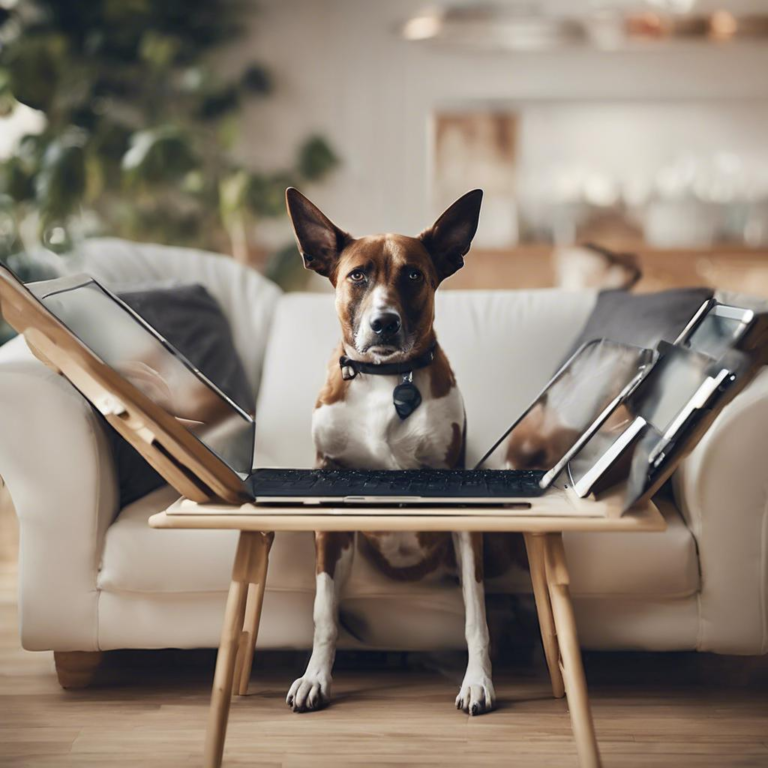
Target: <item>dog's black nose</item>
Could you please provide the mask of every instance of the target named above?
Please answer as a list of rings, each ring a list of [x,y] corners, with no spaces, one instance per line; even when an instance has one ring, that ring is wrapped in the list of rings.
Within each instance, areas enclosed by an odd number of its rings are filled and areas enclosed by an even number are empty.
[[[373,317],[370,322],[370,326],[375,333],[380,336],[389,336],[393,335],[399,331],[401,326],[401,321],[399,315],[393,312],[384,312]]]

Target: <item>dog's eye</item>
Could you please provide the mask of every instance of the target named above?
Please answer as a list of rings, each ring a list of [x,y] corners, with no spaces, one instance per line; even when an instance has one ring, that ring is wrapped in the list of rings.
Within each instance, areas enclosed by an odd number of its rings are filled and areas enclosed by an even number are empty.
[[[410,268],[407,273],[408,279],[411,281],[417,281],[422,280],[423,276],[422,272],[414,268]]]
[[[358,269],[351,272],[348,276],[349,280],[354,283],[362,283],[365,279],[365,273],[361,270]]]

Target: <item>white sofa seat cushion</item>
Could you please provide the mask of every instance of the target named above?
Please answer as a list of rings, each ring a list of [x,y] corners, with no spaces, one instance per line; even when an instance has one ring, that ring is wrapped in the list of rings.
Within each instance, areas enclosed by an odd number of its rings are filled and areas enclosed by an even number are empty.
[[[222,592],[228,589],[237,534],[229,531],[154,530],[147,525],[149,516],[169,506],[178,496],[172,488],[164,487],[124,509],[107,533],[97,585],[104,591],[159,595]],[[672,505],[662,508],[669,526],[665,533],[566,533],[565,543],[572,579],[572,592],[578,597],[677,598],[695,594],[699,588],[698,564],[694,539]],[[358,551],[344,599],[399,598],[404,601],[421,601],[441,611],[462,607],[455,577],[441,572],[419,583],[398,582],[385,576]],[[267,591],[315,593],[315,557],[312,533],[279,533],[272,549],[267,581]],[[512,572],[503,578],[488,582],[488,592],[527,592],[531,587],[526,573]]]
[[[152,594],[179,594],[221,592],[228,590],[238,533],[229,531],[157,530],[148,527],[148,517],[172,504],[179,494],[166,486],[123,509],[118,518],[108,530],[97,585],[104,591]],[[267,591],[315,593],[315,555],[313,533],[277,533],[271,552],[267,583]],[[455,587],[455,580],[442,574],[434,578],[410,585],[388,579],[369,563],[364,556],[358,556],[355,561],[345,596],[351,599],[359,596],[384,597],[409,595],[412,599],[421,596],[453,606],[454,598],[446,587]]]
[[[598,533],[576,532],[563,534],[574,596],[593,598],[649,598],[677,599],[696,594],[700,588],[699,562],[695,540],[676,508],[670,503],[659,500],[658,505],[667,523],[667,530],[662,533]]]

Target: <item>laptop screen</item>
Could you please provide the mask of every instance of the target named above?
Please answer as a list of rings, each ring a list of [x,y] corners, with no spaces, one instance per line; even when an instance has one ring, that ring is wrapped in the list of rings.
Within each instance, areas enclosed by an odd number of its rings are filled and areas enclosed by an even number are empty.
[[[517,469],[540,468],[551,470],[564,463],[587,431],[596,429],[610,414],[622,398],[650,368],[656,357],[651,350],[617,343],[606,339],[590,341],[581,347],[559,370],[535,400],[480,461],[477,468],[492,469],[513,468]]]
[[[205,446],[214,453],[242,478],[250,474],[252,469],[255,423],[252,417],[241,409],[198,370],[179,352],[123,302],[90,278],[78,277],[28,284],[27,288],[86,346],[105,363],[178,421]]]

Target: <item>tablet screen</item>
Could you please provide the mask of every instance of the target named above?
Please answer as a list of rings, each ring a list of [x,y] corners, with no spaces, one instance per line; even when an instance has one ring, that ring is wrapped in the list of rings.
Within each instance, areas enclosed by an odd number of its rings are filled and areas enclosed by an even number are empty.
[[[619,460],[620,455],[647,424],[653,429],[654,434],[662,435],[668,430],[708,378],[713,361],[709,356],[660,341],[658,350],[663,353],[651,373],[637,390],[609,419],[569,462],[569,472],[572,483],[580,495],[586,494],[598,475]]]
[[[748,327],[753,315],[752,311],[720,305],[712,308],[695,328],[685,342],[685,346],[718,359],[740,339]]]
[[[166,411],[242,477],[251,472],[255,425],[253,420],[202,374],[179,352],[151,328],[126,305],[94,281],[85,280],[71,287],[57,287],[57,280],[27,286],[47,308],[54,315],[92,352],[156,404]]]
[[[478,464],[478,468],[495,469],[553,469],[576,446],[577,442],[596,422],[605,417],[617,400],[643,373],[655,358],[653,351],[604,340],[596,340],[581,347],[560,370],[534,401]]]
[[[656,428],[662,434],[666,432],[709,376],[709,371],[713,361],[706,355],[682,348],[669,345],[664,351],[651,376],[631,400],[634,413]]]

